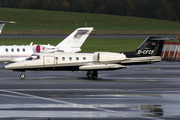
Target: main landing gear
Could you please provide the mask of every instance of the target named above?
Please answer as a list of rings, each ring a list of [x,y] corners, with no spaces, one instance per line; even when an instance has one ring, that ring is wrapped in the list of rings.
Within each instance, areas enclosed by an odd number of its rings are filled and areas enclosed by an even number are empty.
[[[21,79],[25,79],[26,76],[25,73],[22,73],[20,76]]]
[[[88,78],[93,79],[97,79],[98,77],[98,72],[96,71],[87,71],[87,74],[86,74]],[[26,76],[25,73],[22,73],[20,76],[21,79],[25,79]]]
[[[86,76],[91,79],[97,79],[98,77],[98,73],[95,69],[94,71],[87,71],[87,72]]]

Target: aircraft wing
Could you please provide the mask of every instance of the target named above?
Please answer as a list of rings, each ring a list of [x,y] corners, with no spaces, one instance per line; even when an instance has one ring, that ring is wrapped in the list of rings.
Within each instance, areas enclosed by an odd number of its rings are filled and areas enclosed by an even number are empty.
[[[104,70],[117,69],[125,68],[128,67],[123,65],[117,64],[91,64],[93,65],[88,65],[80,66],[79,69],[82,70]]]
[[[5,24],[6,23],[17,23],[13,21],[0,21],[0,35],[4,26]]]

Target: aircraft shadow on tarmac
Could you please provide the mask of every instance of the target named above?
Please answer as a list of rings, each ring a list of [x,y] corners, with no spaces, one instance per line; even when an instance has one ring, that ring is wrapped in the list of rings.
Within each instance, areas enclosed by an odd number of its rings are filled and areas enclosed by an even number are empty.
[[[98,78],[96,79],[84,77],[79,77],[78,79],[90,81],[117,81],[114,79],[110,79]]]

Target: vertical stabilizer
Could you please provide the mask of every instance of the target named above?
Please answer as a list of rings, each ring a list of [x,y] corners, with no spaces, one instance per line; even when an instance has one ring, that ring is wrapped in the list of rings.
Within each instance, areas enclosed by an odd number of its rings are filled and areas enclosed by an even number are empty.
[[[165,40],[172,40],[171,38],[155,37],[147,37],[145,41],[139,46],[137,50],[131,52],[127,52],[123,53],[125,54],[129,57],[139,57],[137,56],[141,57],[154,56],[161,56],[161,53],[164,43]]]
[[[56,46],[58,50],[66,53],[70,53],[79,52],[81,49],[80,48],[89,35],[93,29],[93,27],[88,27],[84,28],[79,28],[77,29],[67,37],[61,42]]]
[[[13,21],[0,21],[0,35],[5,24],[6,23],[16,23]]]

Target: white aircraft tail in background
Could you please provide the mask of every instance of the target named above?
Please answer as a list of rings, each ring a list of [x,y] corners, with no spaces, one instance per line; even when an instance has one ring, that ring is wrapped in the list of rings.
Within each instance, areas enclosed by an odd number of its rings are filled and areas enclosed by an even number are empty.
[[[93,29],[93,27],[88,27],[86,28],[79,28],[77,29],[71,34],[56,46],[50,45],[51,44],[45,45],[34,45],[32,41],[30,44],[31,45],[12,45],[6,46],[4,45],[0,46],[0,61],[7,62],[14,62],[21,61],[25,59],[32,54],[37,53],[49,53],[60,52],[69,53],[73,53],[81,51],[81,49],[80,48],[89,35]],[[0,21],[0,32],[1,32],[6,22],[7,23],[16,23],[12,21]]]
[[[17,23],[13,21],[0,21],[0,35],[4,26],[5,24],[6,23]]]
[[[60,43],[55,47],[58,48],[59,51],[66,53],[73,53],[81,51],[81,49],[80,48],[89,35],[93,29],[93,27],[88,27],[84,28],[79,28],[77,29],[71,34],[67,37]]]

